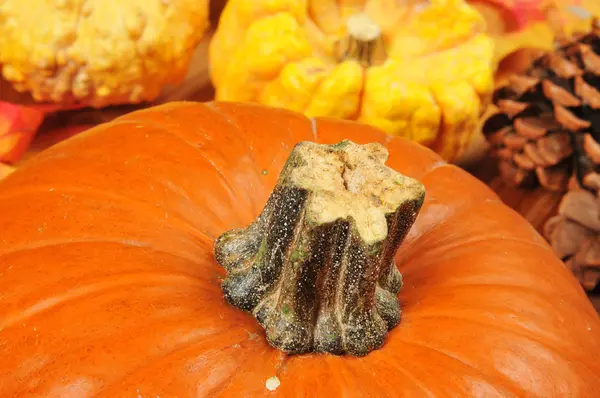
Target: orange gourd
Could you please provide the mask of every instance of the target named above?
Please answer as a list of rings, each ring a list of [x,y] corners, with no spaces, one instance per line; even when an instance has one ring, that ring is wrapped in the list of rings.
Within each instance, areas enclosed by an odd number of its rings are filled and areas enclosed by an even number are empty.
[[[600,320],[579,285],[530,225],[506,206],[485,185],[424,147],[403,139],[389,137],[370,126],[324,118],[310,119],[289,111],[229,103],[174,103],[129,114],[59,144],[38,155],[0,182],[0,397],[202,397],[240,397],[274,395],[285,397],[340,396],[408,397],[455,396],[600,397]],[[252,316],[225,302],[220,283],[226,274],[213,257],[214,240],[230,228],[246,228],[261,211],[291,150],[302,140],[334,145],[346,138],[358,144],[379,143],[389,151],[388,167],[423,183],[427,196],[418,216],[395,257],[404,282],[398,297],[402,312],[400,323],[388,332],[384,345],[361,357],[320,354],[288,355],[267,343],[264,331]]]

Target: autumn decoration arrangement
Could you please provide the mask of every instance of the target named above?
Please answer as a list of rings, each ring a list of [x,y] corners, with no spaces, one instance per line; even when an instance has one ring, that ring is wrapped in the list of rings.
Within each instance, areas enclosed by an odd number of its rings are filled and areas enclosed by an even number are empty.
[[[558,17],[549,18],[548,9],[558,1],[444,0],[401,2],[387,2],[378,0],[339,2],[294,0],[263,1],[231,0],[195,1],[129,1],[125,7],[114,7],[98,1],[52,3],[38,0],[26,7],[16,0],[4,1],[0,15],[0,63],[4,80],[0,80],[0,153],[0,162],[17,163],[33,139],[44,117],[61,110],[122,104],[143,104],[156,98],[163,88],[182,82],[194,48],[205,35],[210,7],[210,22],[216,31],[210,38],[210,72],[217,99],[256,102],[303,112],[309,116],[322,115],[356,120],[376,126],[391,134],[407,137],[432,148],[448,161],[459,162],[468,157],[469,150],[480,145],[479,118],[488,105],[493,87],[493,74],[502,58],[515,49],[532,45],[547,47],[552,38],[549,21],[574,16],[564,8],[572,3],[562,0]],[[45,29],[50,23],[54,28],[49,34]]]
[[[45,150],[1,182],[0,209],[11,217],[0,217],[0,267],[0,397],[50,396],[109,397],[145,396],[207,397],[408,396],[470,397],[475,396],[597,397],[600,393],[600,319],[577,282],[535,230],[479,180],[412,141],[389,136],[370,126],[331,118],[309,118],[289,111],[248,104],[179,102],[134,112]]]

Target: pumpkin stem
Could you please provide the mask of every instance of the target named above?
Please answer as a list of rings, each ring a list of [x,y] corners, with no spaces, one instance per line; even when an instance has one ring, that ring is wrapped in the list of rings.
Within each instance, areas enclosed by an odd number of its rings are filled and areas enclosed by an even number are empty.
[[[338,59],[341,61],[348,59],[354,59],[366,67],[382,63],[385,59],[385,53],[381,28],[365,13],[358,13],[349,17],[346,23],[347,38],[338,42]]]
[[[347,140],[335,145],[324,145],[308,142],[299,143],[293,150],[281,173],[277,184],[260,216],[246,228],[227,231],[215,241],[215,258],[229,272],[222,286],[227,301],[240,309],[251,312],[263,327],[270,344],[288,353],[324,352],[362,356],[381,346],[388,331],[399,323],[401,310],[396,295],[402,284],[402,278],[394,262],[395,253],[414,222],[424,200],[425,190],[422,184],[385,166],[388,151],[379,144],[358,145]]]

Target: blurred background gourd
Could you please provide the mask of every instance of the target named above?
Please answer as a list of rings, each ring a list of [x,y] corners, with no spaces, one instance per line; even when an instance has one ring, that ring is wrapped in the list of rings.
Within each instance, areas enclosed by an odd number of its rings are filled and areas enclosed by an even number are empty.
[[[226,4],[210,46],[210,72],[218,100],[250,101],[302,112],[310,116],[330,116],[364,122],[380,128],[390,134],[406,137],[431,147],[447,160],[456,160],[464,153],[476,132],[480,115],[489,101],[493,86],[493,41],[486,35],[484,19],[475,9],[462,0],[440,0],[409,2],[356,1],[339,2],[323,1],[265,1],[231,0]]]
[[[0,64],[4,81],[0,86],[2,92],[0,108],[0,161],[15,162],[23,154],[46,113],[62,109],[88,106],[97,108],[118,104],[133,104],[155,99],[166,85],[180,83],[185,77],[192,54],[208,27],[209,1],[205,0],[30,0],[26,2],[15,0],[5,0],[0,5]],[[10,104],[30,105],[28,110]]]

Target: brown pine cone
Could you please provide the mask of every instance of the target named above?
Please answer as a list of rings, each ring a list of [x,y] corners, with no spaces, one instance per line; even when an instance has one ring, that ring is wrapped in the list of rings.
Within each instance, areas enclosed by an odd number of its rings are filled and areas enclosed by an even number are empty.
[[[569,190],[562,199],[558,210],[558,214],[547,221],[544,227],[544,234],[558,256],[562,258],[586,290],[593,290],[600,281],[600,145],[590,133],[576,136],[574,145],[576,158],[574,174],[569,183]]]
[[[579,169],[588,169],[586,156],[580,148],[588,141],[600,139],[600,27],[595,23],[591,32],[577,37],[572,41],[561,46],[554,52],[546,53],[536,60],[524,75],[510,76],[508,85],[495,91],[494,102],[500,112],[488,118],[483,127],[483,132],[492,146],[493,154],[500,159],[499,166],[502,177],[510,184],[520,186],[534,186],[538,184],[552,191],[566,190],[570,175],[575,173],[582,179]]]
[[[593,290],[600,281],[600,215],[597,197],[588,190],[578,188],[567,192],[560,203],[558,215],[548,220],[544,228],[544,234],[556,253],[572,271],[586,290]]]

